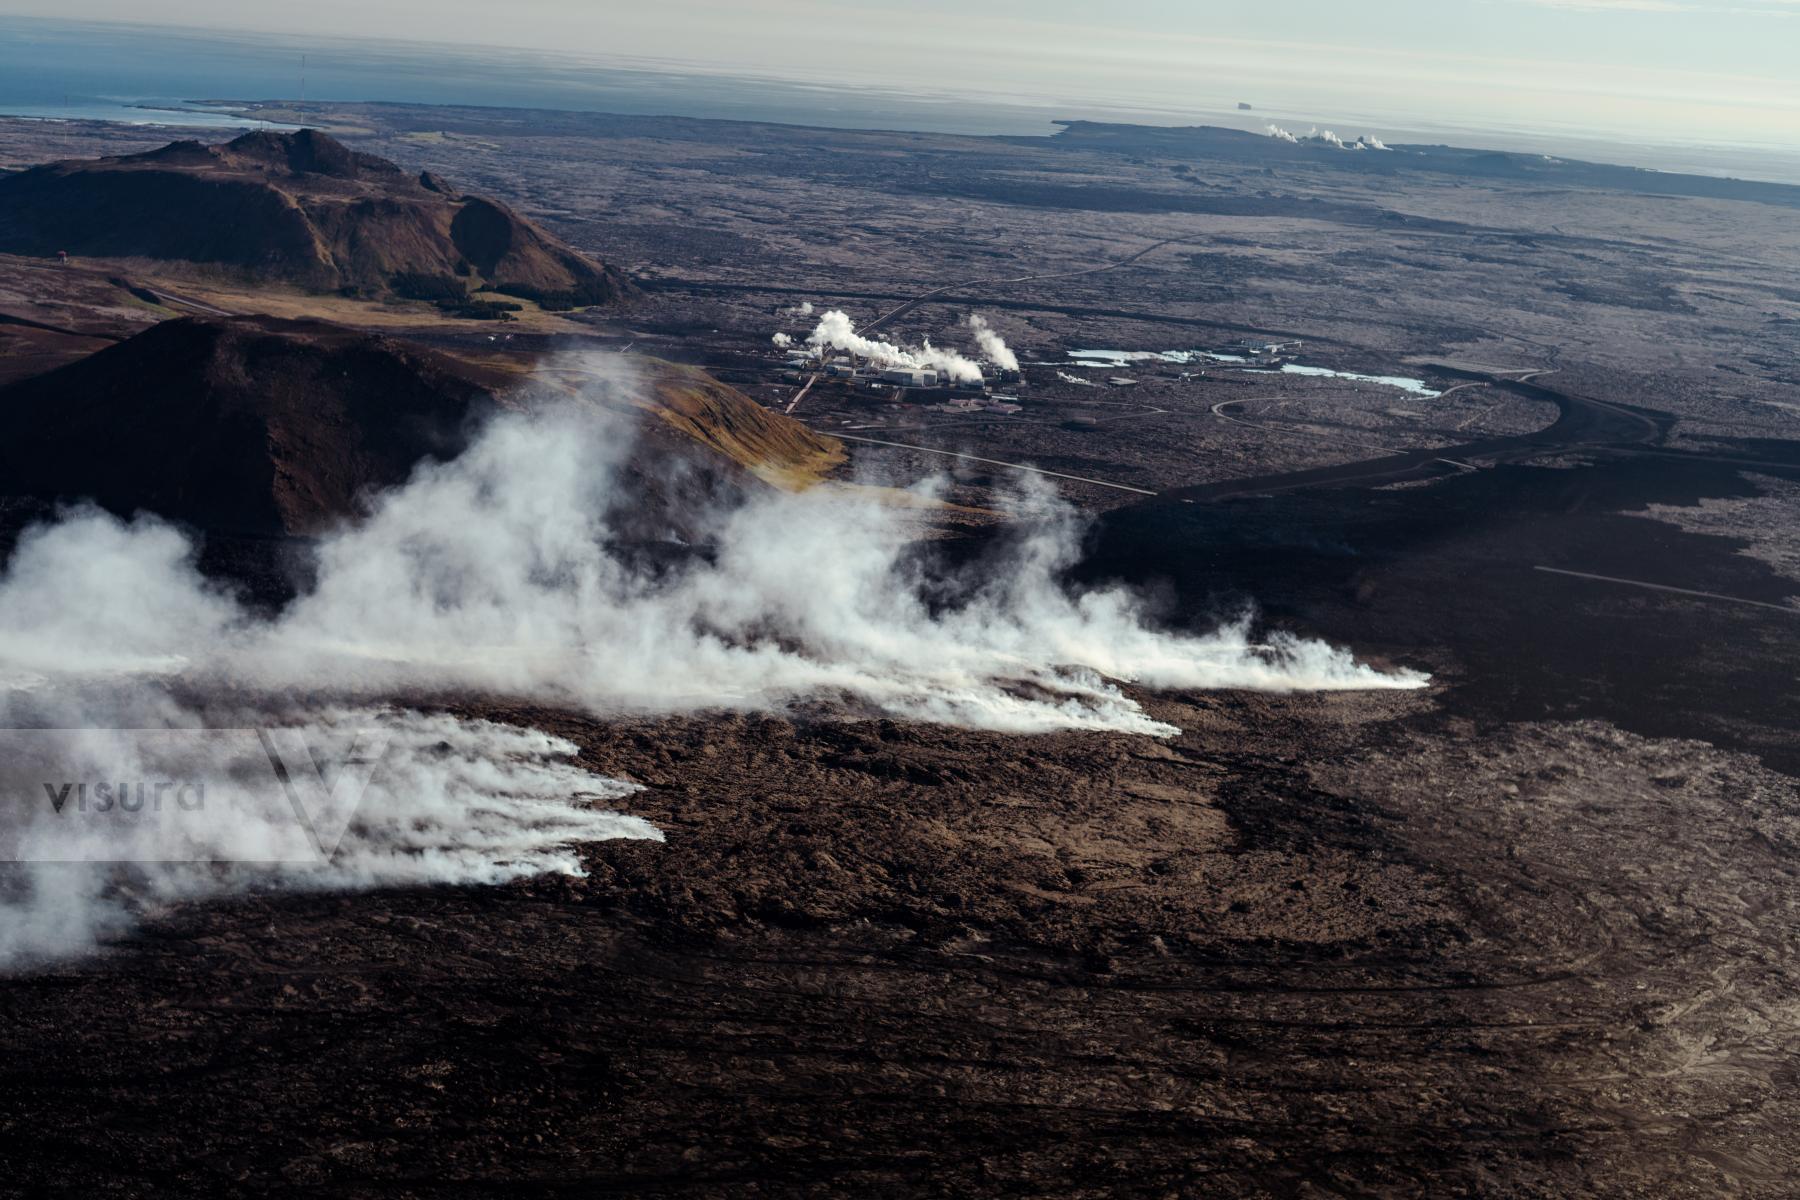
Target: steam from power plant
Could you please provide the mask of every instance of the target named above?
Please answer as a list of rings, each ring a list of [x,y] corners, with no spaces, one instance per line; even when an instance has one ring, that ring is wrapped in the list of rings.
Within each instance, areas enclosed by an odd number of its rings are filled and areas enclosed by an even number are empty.
[[[976,383],[983,379],[980,363],[957,350],[937,347],[927,338],[916,348],[867,337],[858,333],[854,320],[841,310],[829,310],[822,315],[805,343],[821,356],[833,350],[855,355],[878,367],[934,370],[956,382]],[[967,323],[976,341],[981,359],[1002,370],[1018,371],[1019,362],[1014,352],[981,315],[972,313]],[[783,346],[790,344],[780,340],[784,335],[778,334],[776,345]]]
[[[1174,735],[1120,688],[1125,681],[1158,688],[1353,689],[1422,687],[1424,675],[1379,672],[1326,645],[1287,636],[1257,639],[1247,618],[1199,634],[1157,630],[1137,596],[1121,588],[1073,591],[1061,579],[1078,558],[1083,526],[1074,511],[1045,490],[1019,495],[1015,531],[979,562],[951,569],[923,556],[902,510],[826,485],[798,495],[772,491],[701,517],[707,551],[655,570],[614,549],[610,513],[629,503],[625,418],[579,403],[549,413],[501,416],[454,463],[422,465],[408,484],[373,500],[366,519],[322,541],[315,583],[276,616],[258,616],[197,572],[188,536],[150,517],[129,522],[89,509],[27,532],[0,577],[0,712],[14,728],[128,729],[234,725],[329,732],[360,723],[384,730],[393,745],[334,858],[314,868],[140,869],[139,893],[167,899],[254,886],[355,887],[404,882],[477,882],[579,866],[567,846],[606,837],[655,837],[648,825],[593,808],[592,798],[623,799],[627,787],[574,769],[567,744],[528,731],[386,709],[394,698],[495,693],[599,713],[773,710],[822,698],[846,710],[1020,733],[1076,729]],[[117,916],[106,867],[0,872],[0,963],[89,941]],[[254,824],[230,833],[202,832],[189,848],[203,861],[237,858],[269,833]],[[842,340],[873,356],[841,313],[827,313],[811,344]],[[609,390],[634,386],[616,355],[583,366]],[[99,777],[129,778],[132,769],[100,756]],[[72,744],[72,764],[95,758]]]
[[[858,335],[853,319],[840,310],[830,310],[823,314],[813,332],[807,339],[807,344],[821,354],[830,350],[844,351],[868,360],[871,364],[882,367],[934,370],[957,382],[978,382],[982,377],[979,364],[954,350],[936,348],[925,338],[919,348],[910,348]]]
[[[811,316],[815,310],[812,302],[806,301],[798,305],[781,310],[781,315],[788,316]],[[778,331],[772,335],[771,342],[776,348],[785,350],[794,347],[795,339],[785,331]]]
[[[999,369],[1010,371],[1019,371],[1019,360],[999,334],[993,330],[985,318],[972,312],[967,322],[973,332],[983,357]]]
[[[1366,150],[1389,151],[1390,147],[1372,135],[1361,135],[1353,141],[1347,142],[1331,130],[1320,131],[1315,126],[1308,134],[1298,136],[1274,124],[1269,124],[1265,127],[1269,136],[1278,140],[1296,144],[1322,145],[1341,150],[1358,151]]]

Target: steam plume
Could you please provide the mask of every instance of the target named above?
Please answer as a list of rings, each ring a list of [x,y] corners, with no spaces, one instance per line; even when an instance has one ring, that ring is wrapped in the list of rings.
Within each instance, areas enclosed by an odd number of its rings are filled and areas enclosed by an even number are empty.
[[[1298,144],[1308,144],[1328,146],[1339,150],[1360,151],[1366,150],[1389,151],[1390,147],[1373,135],[1360,135],[1353,141],[1348,142],[1331,130],[1320,131],[1315,127],[1305,135],[1298,136],[1274,124],[1267,124],[1265,128],[1269,136],[1277,140]]]
[[[129,522],[89,509],[24,534],[0,578],[0,714],[11,727],[111,729],[185,728],[224,721],[329,734],[359,723],[383,727],[396,746],[387,783],[373,783],[338,854],[318,868],[145,869],[136,887],[173,899],[253,886],[362,887],[408,882],[473,883],[578,867],[569,845],[607,837],[656,837],[646,824],[594,809],[593,799],[623,799],[629,786],[587,775],[567,762],[572,747],[538,733],[387,709],[393,697],[500,693],[602,713],[769,710],[823,697],[845,709],[1021,733],[1077,728],[1172,736],[1119,686],[1288,690],[1422,687],[1424,675],[1379,673],[1326,645],[1284,636],[1257,641],[1246,618],[1202,634],[1158,631],[1133,593],[1116,587],[1076,593],[1060,582],[1077,559],[1083,528],[1074,511],[1045,489],[1019,495],[1017,533],[967,569],[951,570],[921,559],[902,513],[843,491],[772,492],[701,518],[709,553],[654,572],[616,551],[610,515],[632,500],[623,463],[631,434],[607,406],[636,385],[616,355],[577,364],[598,393],[554,412],[499,417],[454,463],[422,465],[408,484],[373,500],[365,520],[322,540],[315,583],[276,617],[259,617],[197,572],[190,538],[151,517]],[[0,963],[91,942],[125,911],[107,898],[116,878],[99,868],[0,871]],[[275,834],[256,824],[183,834],[202,860],[241,858]],[[55,841],[57,827],[29,826],[0,811],[0,830]],[[72,743],[71,764],[94,757]]]
[[[350,890],[441,883],[495,883],[532,874],[583,874],[574,844],[622,838],[662,840],[652,825],[597,806],[632,794],[636,786],[588,774],[569,761],[577,747],[533,730],[400,710],[335,708],[311,714],[237,708],[230,719],[255,723],[296,751],[283,766],[297,773],[314,768],[314,755],[348,751],[372,735],[381,755],[363,787],[338,788],[345,823],[319,842],[325,811],[292,808],[254,730],[200,730],[198,718],[143,681],[110,680],[104,718],[116,726],[153,721],[172,729],[168,737],[100,729],[11,731],[0,777],[7,793],[0,828],[0,969],[86,953],[104,937],[127,931],[143,907],[258,890]],[[24,697],[15,693],[2,704],[10,723],[38,719],[73,700],[73,695]],[[179,781],[182,807],[157,790],[145,801],[146,780]],[[60,805],[36,794],[46,778],[63,781]],[[260,770],[264,791],[245,793],[242,782]],[[89,720],[101,719],[90,694],[84,705]],[[137,780],[137,809],[124,797]],[[334,760],[335,784],[348,764]]]
[[[935,370],[958,382],[975,382],[982,378],[979,365],[955,350],[936,348],[926,338],[917,349],[865,337],[857,333],[854,321],[841,310],[832,310],[823,314],[806,343],[822,354],[828,350],[842,350],[865,358],[877,366]]]
[[[1002,370],[1019,371],[1019,360],[998,333],[994,331],[983,316],[972,313],[967,321],[986,360]]]
[[[1198,636],[1153,631],[1136,597],[1119,588],[1073,594],[1057,581],[1077,560],[1083,528],[1074,510],[1045,490],[1016,498],[1021,532],[963,574],[933,573],[912,555],[911,528],[898,510],[824,487],[795,495],[771,490],[707,520],[712,554],[672,573],[648,574],[610,549],[609,515],[622,500],[623,419],[594,408],[502,417],[456,462],[421,466],[409,484],[377,499],[367,520],[323,541],[316,584],[275,619],[258,621],[196,573],[186,537],[149,518],[128,525],[92,510],[26,535],[0,587],[0,603],[14,618],[0,647],[9,674],[58,678],[180,678],[191,686],[370,700],[417,692],[496,691],[608,712],[767,709],[826,693],[888,713],[1019,732],[1077,727],[1168,733],[1106,678],[1163,686],[1303,689],[1419,686],[1421,675],[1383,676],[1322,645],[1289,642],[1254,645],[1241,625]],[[114,587],[70,586],[84,563]],[[1018,695],[1019,681],[1057,693],[1053,699]]]

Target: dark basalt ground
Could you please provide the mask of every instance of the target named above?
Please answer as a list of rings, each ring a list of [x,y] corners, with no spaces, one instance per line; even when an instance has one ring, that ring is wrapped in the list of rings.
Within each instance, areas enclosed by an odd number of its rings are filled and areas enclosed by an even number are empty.
[[[622,806],[657,823],[669,840],[589,847],[587,879],[353,896],[261,896],[160,912],[102,959],[11,978],[0,991],[0,1191],[23,1195],[1247,1197],[1769,1197],[1796,1194],[1800,824],[1800,616],[1782,610],[1800,584],[1742,550],[1781,534],[1782,506],[1708,536],[1633,514],[1649,505],[1747,502],[1762,476],[1794,480],[1792,232],[1778,203],[1637,194],[1665,181],[1577,175],[1565,190],[1509,161],[1435,161],[1404,177],[1267,166],[1086,127],[1051,145],[570,115],[359,107],[376,132],[358,145],[471,183],[657,279],[658,289],[608,343],[738,369],[775,405],[767,337],[800,299],[850,306],[862,321],[944,285],[894,331],[953,342],[969,308],[994,313],[1023,357],[1058,362],[1069,348],[1214,346],[1240,333],[1303,337],[1321,362],[1356,371],[1523,373],[1598,402],[1544,438],[1545,406],[1492,385],[1425,400],[1216,370],[1191,385],[1145,370],[1130,403],[1031,366],[1034,413],[967,427],[881,409],[890,437],[1167,493],[1070,488],[1102,517],[1083,576],[1144,584],[1170,621],[1201,626],[1254,597],[1266,620],[1435,673],[1428,693],[1144,696],[1150,711],[1186,731],[1173,741],[1095,734],[1018,738],[833,715],[599,720],[493,700],[465,710],[565,734],[594,769],[646,785]],[[122,133],[0,127],[20,164]],[[1130,268],[1033,283],[967,284],[1105,264],[1176,238]],[[799,415],[832,430],[872,414],[819,391]],[[990,463],[957,479],[972,491],[1010,476]],[[1417,458],[1352,480],[1371,454]]]
[[[1424,662],[1456,685],[1446,705],[1473,718],[1496,721],[1599,717],[1653,736],[1697,737],[1759,754],[1770,767],[1800,775],[1800,688],[1792,664],[1800,659],[1800,605],[1786,615],[1765,605],[1787,606],[1800,585],[1734,549],[1746,543],[1698,535],[1631,514],[1657,503],[1681,506],[1756,493],[1740,463],[1760,454],[1772,474],[1800,476],[1800,455],[1790,443],[1779,449],[1721,445],[1716,455],[1624,451],[1572,469],[1527,465],[1503,466],[1414,489],[1329,488],[1241,498],[1217,504],[1152,503],[1111,514],[1084,571],[1094,576],[1167,577],[1180,595],[1255,598],[1269,616],[1326,636],[1374,647],[1401,661]],[[1570,572],[1716,595],[1691,596],[1551,572]]]
[[[817,714],[604,722],[494,702],[467,709],[570,736],[593,767],[648,786],[624,806],[660,825],[669,841],[591,847],[588,879],[357,897],[272,897],[172,911],[101,963],[39,973],[0,992],[8,1048],[0,1110],[14,1189],[59,1185],[84,1194],[1325,1196],[1785,1195],[1797,1165],[1784,1135],[1800,1107],[1791,1051],[1800,792],[1753,758],[1666,736],[1704,725],[1791,769],[1793,616],[1535,573],[1521,555],[1627,576],[1655,560],[1676,585],[1771,598],[1781,590],[1726,544],[1612,512],[1629,500],[1726,494],[1735,475],[1630,459],[1572,470],[1511,466],[1430,487],[1124,510],[1099,537],[1098,570],[1116,568],[1134,535],[1159,539],[1134,574],[1177,578],[1176,612],[1252,580],[1276,619],[1380,631],[1372,651],[1444,668],[1431,693],[1146,696],[1152,712],[1187,731],[1171,742],[1096,733],[1019,738]]]
[[[602,844],[588,855],[593,877],[488,890],[257,900],[176,914],[104,966],[52,971],[7,988],[8,1053],[0,1104],[13,1190],[130,1195],[1397,1195],[1783,1195],[1795,1082],[1779,1034],[1794,980],[1790,947],[1759,917],[1791,887],[1797,811],[1792,783],[1694,745],[1656,746],[1603,727],[1522,727],[1478,750],[1411,730],[1416,701],[1195,699],[1155,706],[1192,730],[1170,746],[1092,734],[1032,742],[913,728],[732,718],[619,726],[513,712],[581,739],[590,762],[652,783],[631,805],[669,829],[669,844]]]

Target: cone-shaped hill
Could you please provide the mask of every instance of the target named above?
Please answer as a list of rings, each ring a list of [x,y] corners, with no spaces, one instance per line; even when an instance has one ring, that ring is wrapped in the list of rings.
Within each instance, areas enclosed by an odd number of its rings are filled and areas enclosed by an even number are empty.
[[[0,253],[144,259],[214,264],[314,290],[454,302],[477,290],[497,291],[556,308],[609,304],[632,295],[632,284],[619,270],[590,260],[497,201],[463,194],[435,175],[411,176],[385,159],[354,151],[322,133],[307,130],[291,133],[252,132],[217,147],[186,140],[138,155],[54,163],[0,178]]]
[[[359,514],[368,495],[404,482],[421,460],[455,458],[494,410],[594,400],[567,380],[501,368],[329,324],[258,318],[172,320],[70,365],[0,389],[0,494],[54,501],[91,500],[122,515],[145,510],[218,534],[276,536],[316,534]],[[694,370],[651,360],[625,360],[632,384],[598,404],[629,415],[635,428],[619,501],[629,509],[620,527],[649,540],[681,531],[685,515],[729,492],[766,485],[803,486],[841,461],[843,447]]]

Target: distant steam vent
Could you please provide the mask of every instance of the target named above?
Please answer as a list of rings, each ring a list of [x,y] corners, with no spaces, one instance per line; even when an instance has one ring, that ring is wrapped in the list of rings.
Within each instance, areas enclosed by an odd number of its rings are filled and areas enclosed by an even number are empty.
[[[1359,135],[1353,140],[1347,141],[1331,130],[1320,130],[1314,127],[1306,135],[1297,135],[1274,124],[1265,126],[1268,137],[1293,144],[1317,146],[1338,150],[1357,151],[1387,151],[1391,149],[1374,135]]]

